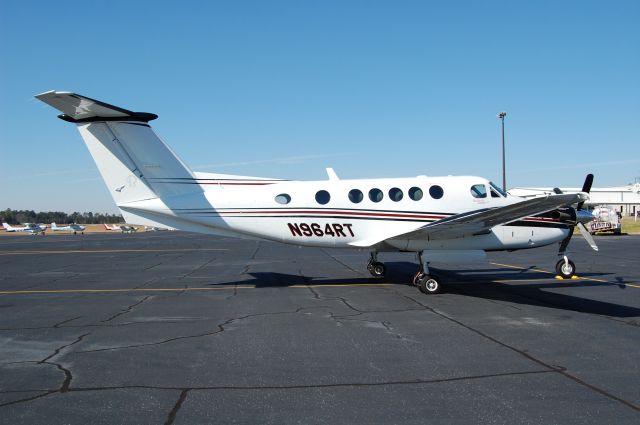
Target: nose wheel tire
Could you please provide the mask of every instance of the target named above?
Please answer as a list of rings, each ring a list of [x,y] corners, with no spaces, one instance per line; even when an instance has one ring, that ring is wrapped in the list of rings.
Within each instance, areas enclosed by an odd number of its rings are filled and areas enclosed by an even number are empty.
[[[576,268],[574,263],[570,260],[566,261],[566,263],[564,259],[560,259],[556,264],[555,268],[557,275],[565,279],[571,279],[575,274]]]
[[[376,261],[377,262],[372,262],[368,264],[367,268],[371,275],[375,277],[383,277],[386,273],[386,268],[384,264]]]
[[[438,294],[441,290],[441,285],[438,279],[431,275],[423,274],[418,280],[418,287],[420,291],[426,294]]]

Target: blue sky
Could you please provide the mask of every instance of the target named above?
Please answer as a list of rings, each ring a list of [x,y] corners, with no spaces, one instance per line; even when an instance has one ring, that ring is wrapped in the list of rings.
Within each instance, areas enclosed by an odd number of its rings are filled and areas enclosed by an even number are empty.
[[[594,172],[596,186],[627,184],[640,176],[640,1],[510,1],[286,1],[77,2],[1,1],[0,13],[0,208],[108,212],[117,211],[75,127],[56,118],[56,111],[32,98],[34,94],[54,89],[72,91],[129,109],[156,113],[161,117],[152,123],[159,134],[194,170],[303,180],[326,179],[325,167],[332,166],[341,178],[402,177],[417,175],[475,174],[501,182],[500,124],[495,114],[506,109],[507,186],[581,186],[585,173]]]

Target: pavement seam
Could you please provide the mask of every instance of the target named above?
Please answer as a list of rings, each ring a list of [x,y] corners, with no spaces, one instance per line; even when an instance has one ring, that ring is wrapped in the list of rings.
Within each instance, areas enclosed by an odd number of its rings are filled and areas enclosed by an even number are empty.
[[[640,411],[640,407],[630,402],[612,394],[581,379],[567,372],[566,368],[551,365],[533,356],[525,351],[516,348],[464,323],[432,308],[423,304],[407,295],[401,294],[396,291],[400,295],[412,300],[435,314],[485,338],[493,342],[519,354],[530,360],[579,384],[591,390],[618,402],[636,411]]]

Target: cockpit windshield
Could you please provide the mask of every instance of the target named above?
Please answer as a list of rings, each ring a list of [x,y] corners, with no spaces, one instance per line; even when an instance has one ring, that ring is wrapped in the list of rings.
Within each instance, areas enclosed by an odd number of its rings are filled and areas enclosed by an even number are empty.
[[[504,190],[503,190],[495,184],[493,182],[489,182],[492,188],[496,191],[503,197],[507,197],[507,195]]]

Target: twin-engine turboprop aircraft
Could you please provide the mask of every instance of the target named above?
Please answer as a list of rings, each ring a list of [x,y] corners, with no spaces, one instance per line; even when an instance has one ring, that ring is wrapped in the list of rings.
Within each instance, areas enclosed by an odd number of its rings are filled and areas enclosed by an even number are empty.
[[[412,281],[425,293],[438,293],[441,288],[441,279],[429,273],[428,262],[463,262],[483,260],[487,251],[528,249],[561,242],[556,270],[563,278],[573,277],[576,265],[564,254],[575,227],[592,219],[591,213],[581,210],[594,176],[588,175],[581,194],[556,194],[528,200],[507,195],[487,179],[471,176],[341,180],[332,169],[327,169],[329,177],[326,181],[296,181],[196,172],[189,169],[155,133],[148,123],[158,115],[127,110],[72,93],[51,91],[35,97],[62,112],[61,119],[76,124],[111,194],[127,222],[218,235],[268,240],[304,246],[353,248],[371,250],[368,269],[373,276],[384,276],[386,267],[378,259],[378,253],[387,251],[416,252],[420,266]],[[593,248],[597,248],[586,232],[582,232]]]

